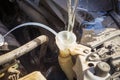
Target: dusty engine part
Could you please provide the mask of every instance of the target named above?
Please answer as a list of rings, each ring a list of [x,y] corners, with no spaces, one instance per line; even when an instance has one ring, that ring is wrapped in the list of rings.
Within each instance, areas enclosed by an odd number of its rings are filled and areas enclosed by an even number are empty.
[[[120,60],[118,56],[118,59],[111,59],[111,64],[113,68],[114,66],[115,70],[116,71],[120,71]]]
[[[47,37],[43,35],[44,36],[40,36],[35,39],[20,47],[12,51],[7,53],[0,56],[0,65],[1,65],[12,60],[17,58],[25,54],[33,49],[47,41],[49,39]]]
[[[107,77],[110,75],[106,76],[105,75],[109,74],[111,75],[110,79],[120,79],[119,70],[120,72],[120,60],[119,62],[120,56],[119,57],[120,47],[119,42],[120,38],[120,34],[119,30],[111,29],[113,30],[106,31],[102,31],[101,34],[96,35],[95,36],[94,31],[88,31],[88,32],[84,34],[84,30],[82,25],[83,21],[90,21],[97,17],[110,17],[109,21],[105,22],[107,24],[104,26],[110,29],[109,27],[114,27],[114,25],[110,24],[115,24],[115,28],[119,27],[114,22],[115,18],[114,20],[109,15],[109,10],[111,13],[111,10],[117,11],[116,8],[116,4],[117,0],[107,0],[109,1],[101,0],[95,0],[91,1],[87,0],[79,0],[80,2],[76,12],[76,22],[74,32],[79,34],[79,36],[81,36],[83,32],[83,37],[87,38],[85,39],[78,40],[80,39],[77,34],[78,41],[83,41],[87,46],[81,45],[77,46],[73,51],[76,53],[71,54],[73,57],[73,65],[74,65],[73,69],[76,75],[77,80],[86,80],[86,78],[90,80],[103,80]],[[16,58],[24,65],[26,71],[29,71],[26,73],[30,73],[34,71],[40,71],[43,75],[45,75],[48,80],[64,80],[68,79],[66,77],[60,68],[58,64],[58,60],[57,59],[59,54],[55,54],[59,52],[55,45],[54,47],[55,42],[54,35],[53,35],[49,32],[47,30],[35,28],[30,28],[32,27],[26,28],[20,29],[14,33],[13,31],[13,33],[16,38],[19,42],[20,44],[24,44],[37,36],[42,34],[46,35],[51,38],[50,39],[49,45],[45,44],[40,45],[39,47],[35,46],[30,45],[30,46],[27,45],[27,48],[25,48],[21,50],[20,51],[21,47],[17,49],[19,51],[18,52],[14,50],[13,52],[6,53],[6,55],[1,55],[0,57],[0,61],[2,62],[0,67],[0,71],[7,67],[6,71],[7,71],[11,74],[6,77],[7,78],[11,80],[16,80],[20,76],[19,73],[23,73],[21,71],[15,68],[12,68],[13,66],[10,60],[12,60]],[[10,29],[19,24],[24,23],[30,21],[41,22],[47,25],[48,25],[57,32],[64,30],[65,26],[67,26],[67,11],[66,0],[48,0],[50,1],[42,0],[24,0],[26,1],[20,0],[1,0],[0,7],[0,19],[4,24],[8,26],[7,28]],[[24,80],[28,77],[28,80],[35,79],[37,80],[42,78],[43,76],[40,78],[41,74],[37,72],[35,72],[35,75],[31,74],[20,79],[20,80]],[[110,71],[109,73],[109,69],[105,72],[102,65],[102,69],[98,64],[102,61],[105,62],[110,65]],[[31,51],[30,54],[26,54],[23,52],[28,52],[28,47],[33,51]],[[2,49],[7,50],[7,48],[7,46],[2,46],[1,50]],[[4,70],[1,74],[0,72],[0,77],[5,75],[5,74]],[[117,21],[119,25],[119,20],[120,19],[116,18],[116,23]],[[3,58],[9,55],[8,60]],[[38,47],[36,49],[32,50],[33,49],[34,47]],[[74,3],[74,0],[72,0],[72,3]],[[72,6],[73,9],[76,6]],[[105,78],[100,78],[104,76]],[[11,49],[8,48],[9,50],[13,50]],[[7,39],[8,41],[11,39]],[[36,46],[37,42],[35,42]],[[7,66],[9,66],[9,70],[8,68]],[[44,79],[46,80],[44,77],[42,80]],[[4,44],[7,45],[7,43]],[[88,47],[89,44],[90,47]],[[98,31],[99,33],[99,28]],[[53,66],[55,67],[50,67]],[[61,72],[60,74],[58,73]]]
[[[100,77],[104,77],[109,73],[110,69],[109,63],[108,65],[106,62],[100,62],[96,65],[95,70],[95,75],[99,76]]]
[[[81,45],[79,45],[79,47],[75,49],[74,53],[79,53],[79,55],[77,57],[75,65],[73,67],[74,72],[76,73],[77,79],[78,80],[84,80],[84,71],[89,68],[89,64],[93,64],[93,66],[97,64],[96,62],[89,62],[91,63],[87,62],[86,63],[86,58],[89,54],[91,50],[91,48]]]
[[[113,72],[118,71],[120,70],[120,55],[119,57],[120,51],[120,47],[119,43],[120,45],[119,39],[120,41],[120,36],[116,37],[104,43],[104,46],[110,51],[106,53],[104,53],[104,57],[112,56],[110,57],[110,61],[109,62],[114,69]]]
[[[47,24],[46,20],[45,19],[43,16],[42,16],[37,12],[35,10],[28,6],[28,5],[26,5],[26,3],[24,1],[19,1],[19,0],[17,0],[18,4],[20,6],[20,8],[22,8],[23,11],[28,15],[30,15],[30,18],[32,18],[34,21],[37,21],[37,22],[42,22],[42,23]],[[34,13],[35,15],[32,15]],[[28,10],[28,11],[27,11]],[[31,16],[32,15],[32,16]]]
[[[120,54],[119,50],[120,51],[119,43],[120,44],[119,39],[120,39],[119,35],[111,39],[107,40],[106,42],[103,42],[103,46],[95,51],[95,52],[93,52],[93,54],[90,55],[94,55],[97,54],[98,58],[96,59],[94,58],[95,60],[94,61],[98,61],[99,60],[100,61],[100,60],[105,60],[106,59],[112,58],[115,59],[116,57],[119,57],[119,54]],[[90,60],[93,61],[93,60]],[[91,58],[91,59],[93,59]],[[90,56],[89,56],[90,57]],[[89,58],[90,59],[90,58]],[[100,59],[101,58],[101,59]]]
[[[5,42],[4,41],[2,46],[0,46],[0,50],[4,51],[5,50],[12,50],[20,46],[20,45],[13,35],[11,34],[10,33],[7,37],[6,36],[4,40]],[[0,22],[0,33],[2,36],[7,33],[8,29]]]
[[[115,37],[120,35],[120,30],[109,29],[108,27],[108,31],[106,28],[105,32],[104,32],[98,35],[100,35],[101,36],[95,37],[93,38],[97,40],[94,40],[96,41],[90,42],[87,44],[91,46],[90,47],[94,48],[98,46],[111,39]],[[112,31],[112,32],[111,33],[111,31]]]
[[[110,14],[113,19],[114,19],[120,29],[120,14],[119,16],[116,12],[112,11],[111,10]]]
[[[105,77],[101,77],[94,75],[94,67],[90,67],[89,69],[85,71],[85,73],[84,78],[85,76],[84,80],[105,80],[111,75],[107,74]]]
[[[12,66],[8,69],[9,74],[10,73],[12,74],[8,76],[8,80],[18,80],[20,76],[20,73],[22,73],[18,70],[16,69],[19,67],[18,64],[16,64]]]
[[[3,64],[1,69],[0,67],[0,74],[4,74],[4,75],[0,77],[0,79],[5,80],[17,80],[22,76],[23,76],[27,73],[24,67],[22,66],[24,65],[21,65],[20,61],[16,60],[11,61],[13,62],[6,63],[4,66]]]
[[[101,61],[97,61],[95,62],[91,61],[87,61],[87,55],[88,57],[91,52],[91,49],[88,47],[83,47],[82,44],[80,48],[79,46],[79,50],[76,50],[80,52],[78,53],[82,54],[78,56],[74,67],[73,68],[73,69],[75,72],[77,76],[77,80],[104,80],[109,77],[109,75],[107,71],[107,76],[103,77],[99,77],[98,75],[94,75],[95,73],[95,69],[93,67],[97,66],[100,62],[102,65]],[[82,51],[80,50],[83,49]],[[109,68],[110,70],[110,67]]]
[[[90,68],[94,67],[96,66],[95,70],[97,72],[93,74],[96,74],[96,76],[100,76],[98,73],[100,72],[101,75],[104,73],[101,74],[102,71],[100,70],[99,72],[97,65],[96,67],[97,64],[98,66],[99,62],[104,61],[106,61],[110,66],[108,66],[109,70],[107,70],[113,73],[116,70],[114,69],[118,69],[119,67],[119,57],[120,45],[119,47],[120,41],[119,43],[120,35],[119,37],[120,33],[119,30],[113,29],[106,29],[104,33],[103,31],[98,37],[97,35],[97,38],[92,37],[96,35],[93,35],[92,36],[93,32],[92,32],[88,35],[92,35],[91,37],[92,38],[95,40],[91,41],[91,45],[95,45],[91,47],[91,48],[87,53],[87,54],[83,51],[79,51],[78,49],[79,53],[82,52],[83,52],[81,56],[80,54],[77,58],[75,66],[74,65],[73,69],[75,72],[77,76],[77,80],[87,79],[90,80],[94,80],[92,79],[97,80],[95,79],[105,80],[105,79],[109,77],[107,75],[107,77],[103,79],[104,78],[99,78],[93,79],[95,78],[91,76],[94,75],[89,72],[90,71],[85,72],[88,74],[86,74],[87,76],[84,76],[84,70],[85,71]],[[81,47],[82,48],[85,50],[87,48]],[[111,66],[113,71],[110,70]],[[94,44],[92,43],[96,42],[96,44]],[[110,58],[110,62],[108,61]],[[79,72],[79,71],[83,71],[83,72]],[[88,31],[87,35],[89,33]],[[107,37],[104,36],[106,35]],[[92,50],[93,47],[93,52]],[[107,74],[109,73],[108,71]],[[88,75],[89,73],[89,78]],[[102,35],[102,39],[101,37]],[[112,63],[112,67],[111,65]]]
[[[1,70],[0,74],[2,75],[3,73],[5,74],[1,77],[3,77],[3,79],[6,80],[7,80],[7,78],[8,76],[8,79],[9,80],[18,80],[18,78],[19,78],[21,73],[23,74],[24,72],[19,72],[21,71],[17,70],[18,66],[17,64],[10,66],[11,64],[12,63],[8,64],[6,63],[8,63],[17,58],[23,55],[36,47],[48,41],[48,38],[47,37],[43,35],[44,36],[40,36],[26,44],[18,48],[17,49],[7,53],[0,56],[1,58],[1,62],[2,60],[1,64],[3,67],[3,63],[5,65],[7,65],[5,64],[9,65],[7,68],[7,66],[2,69]],[[5,79],[4,79],[4,75],[5,75],[6,77]],[[44,48],[41,48],[42,51]],[[7,74],[9,75],[7,76],[6,75],[6,73]],[[3,59],[4,56],[5,59]],[[7,70],[8,69],[8,72]],[[7,71],[7,73],[6,72]]]
[[[34,71],[36,72],[33,72],[17,80],[48,80],[38,71]]]
[[[119,80],[120,74],[120,72],[115,72],[115,73],[111,75],[111,76],[106,79],[107,80]]]

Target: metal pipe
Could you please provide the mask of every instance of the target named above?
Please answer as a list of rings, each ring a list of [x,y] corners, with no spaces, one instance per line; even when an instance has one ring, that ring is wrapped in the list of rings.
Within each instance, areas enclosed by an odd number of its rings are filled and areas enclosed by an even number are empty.
[[[48,37],[44,35],[40,36],[31,41],[16,49],[12,51],[7,53],[0,56],[0,65],[4,64],[8,62],[21,56],[27,53],[35,48],[40,45],[47,41],[48,41]]]

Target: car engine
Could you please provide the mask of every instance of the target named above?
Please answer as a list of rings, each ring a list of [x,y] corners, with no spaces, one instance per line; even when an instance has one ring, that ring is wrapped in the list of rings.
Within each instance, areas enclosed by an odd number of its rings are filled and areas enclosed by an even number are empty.
[[[120,0],[0,0],[0,80],[120,80]]]

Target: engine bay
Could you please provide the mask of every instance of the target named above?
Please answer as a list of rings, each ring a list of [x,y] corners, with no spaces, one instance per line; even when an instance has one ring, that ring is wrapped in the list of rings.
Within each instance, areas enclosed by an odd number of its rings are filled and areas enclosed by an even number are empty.
[[[120,23],[120,0],[80,0],[0,0],[0,80],[120,80]]]

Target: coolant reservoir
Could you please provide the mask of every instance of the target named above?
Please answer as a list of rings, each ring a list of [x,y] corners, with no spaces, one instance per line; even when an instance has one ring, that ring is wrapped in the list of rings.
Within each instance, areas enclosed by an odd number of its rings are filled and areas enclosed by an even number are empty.
[[[76,76],[75,75],[72,68],[73,68],[73,64],[72,59],[70,52],[69,48],[70,50],[71,47],[75,48],[74,47],[76,43],[76,37],[74,33],[67,31],[63,31],[59,32],[56,36],[56,43],[59,49],[60,53],[58,57],[59,64],[61,68],[66,75],[68,79],[69,80],[74,80],[72,79]]]

